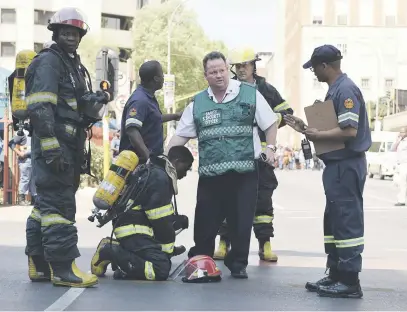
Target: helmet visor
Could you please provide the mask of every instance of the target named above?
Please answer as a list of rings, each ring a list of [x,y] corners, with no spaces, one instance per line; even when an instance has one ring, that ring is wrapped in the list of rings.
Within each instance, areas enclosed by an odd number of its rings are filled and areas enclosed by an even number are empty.
[[[65,20],[60,22],[61,25],[69,25],[78,28],[82,30],[87,31],[89,30],[89,27],[84,21],[76,19],[68,19],[70,20]]]

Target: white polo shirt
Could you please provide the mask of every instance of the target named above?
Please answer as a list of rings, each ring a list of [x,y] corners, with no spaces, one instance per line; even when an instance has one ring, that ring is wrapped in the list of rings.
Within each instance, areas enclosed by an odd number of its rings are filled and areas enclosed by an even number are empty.
[[[256,91],[256,99],[255,122],[263,132],[266,130],[276,122],[277,122],[278,118],[260,92]],[[197,137],[196,129],[193,117],[193,108],[194,102],[191,102],[185,109],[176,129],[176,135],[182,137],[193,138]],[[219,104],[229,102],[237,97],[239,93],[241,82],[230,78],[229,84],[222,102],[218,103],[210,87],[207,90],[209,96],[212,101]],[[253,137],[255,158],[259,158],[262,151],[261,142],[258,133],[257,126],[253,126]]]

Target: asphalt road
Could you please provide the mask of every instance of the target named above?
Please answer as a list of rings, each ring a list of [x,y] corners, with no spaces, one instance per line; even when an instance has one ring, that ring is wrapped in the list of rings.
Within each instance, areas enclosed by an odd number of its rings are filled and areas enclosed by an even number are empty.
[[[100,284],[91,289],[74,289],[55,287],[48,283],[30,283],[27,273],[27,260],[24,254],[25,238],[25,222],[31,207],[0,208],[0,310],[61,311],[106,310],[252,310],[403,310],[407,310],[407,207],[394,207],[396,189],[392,182],[373,179],[368,180],[365,193],[365,236],[364,269],[361,275],[361,282],[364,292],[364,299],[342,299],[320,298],[316,294],[307,292],[304,287],[306,281],[318,279],[324,275],[325,259],[323,248],[322,217],[325,202],[321,179],[321,172],[306,171],[276,171],[280,184],[275,194],[275,226],[276,238],[272,241],[280,261],[276,264],[260,263],[257,254],[257,243],[253,236],[248,280],[236,280],[231,278],[227,269],[219,262],[224,274],[222,282],[215,284],[184,284],[178,281],[154,282],[126,281],[116,281],[112,279],[112,272],[108,271],[108,276],[100,279]],[[79,267],[88,272],[92,255],[100,239],[110,234],[110,226],[98,228],[87,220],[91,206],[94,189],[83,189],[77,195],[78,208],[77,223],[79,231],[79,244],[82,255],[77,261]],[[180,183],[179,210],[193,218],[197,178],[196,173],[192,173]],[[192,228],[178,235],[177,242],[189,247],[193,244]],[[184,255],[174,259],[174,267],[184,259]]]

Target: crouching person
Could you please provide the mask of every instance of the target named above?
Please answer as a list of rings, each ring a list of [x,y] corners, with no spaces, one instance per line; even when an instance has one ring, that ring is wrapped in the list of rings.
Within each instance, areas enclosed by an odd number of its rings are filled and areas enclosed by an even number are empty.
[[[134,202],[132,209],[117,218],[114,222],[114,234],[117,239],[103,238],[99,244],[91,262],[91,272],[98,276],[103,276],[109,264],[111,264],[115,279],[154,280],[159,281],[168,279],[171,267],[171,257],[185,252],[185,246],[174,246],[177,229],[188,227],[188,217],[176,214],[172,202],[172,197],[178,193],[177,186],[177,180],[186,176],[187,172],[191,167],[194,159],[190,151],[185,146],[175,146],[168,151],[168,158],[163,155],[151,159],[142,170],[138,181],[138,185],[131,198]]]

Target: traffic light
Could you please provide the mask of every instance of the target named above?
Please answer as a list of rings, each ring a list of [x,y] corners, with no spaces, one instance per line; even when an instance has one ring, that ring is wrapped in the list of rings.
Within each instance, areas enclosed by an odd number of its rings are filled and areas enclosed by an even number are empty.
[[[106,48],[102,48],[98,53],[96,59],[96,82],[102,90],[110,93],[110,101],[114,100],[117,96],[118,92],[119,66],[119,58],[117,54],[113,50]],[[108,86],[106,82],[109,82],[109,86]]]

